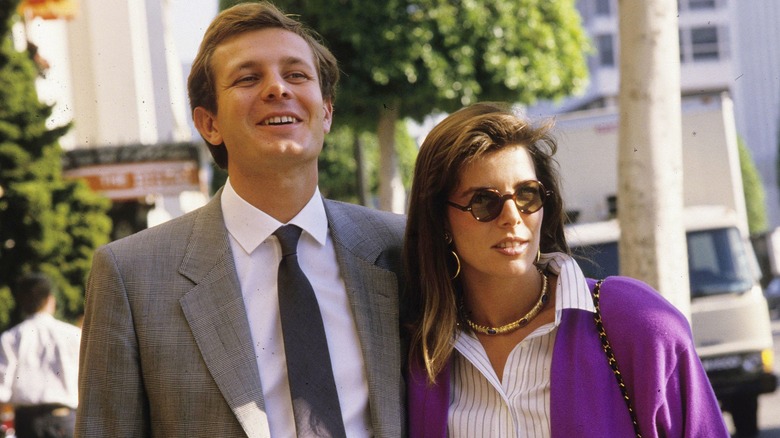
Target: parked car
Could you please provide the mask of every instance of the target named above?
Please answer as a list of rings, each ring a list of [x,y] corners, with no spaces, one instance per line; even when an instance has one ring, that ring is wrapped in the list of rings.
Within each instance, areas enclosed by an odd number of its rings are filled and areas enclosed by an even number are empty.
[[[774,312],[780,315],[780,278],[775,276],[769,283],[764,292],[770,312]]]

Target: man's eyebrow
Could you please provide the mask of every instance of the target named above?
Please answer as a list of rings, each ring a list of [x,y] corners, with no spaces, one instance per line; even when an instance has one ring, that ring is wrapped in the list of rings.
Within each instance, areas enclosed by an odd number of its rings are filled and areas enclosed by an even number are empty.
[[[289,56],[281,59],[280,64],[285,67],[301,66],[309,68],[316,72],[316,66],[312,65],[311,63],[300,57],[294,56]],[[253,59],[249,59],[231,67],[229,71],[235,73],[243,70],[252,69],[263,65],[264,63]]]
[[[301,65],[312,68],[316,68],[315,65],[300,57],[293,56],[289,56],[282,59],[281,64],[287,66],[294,66]]]

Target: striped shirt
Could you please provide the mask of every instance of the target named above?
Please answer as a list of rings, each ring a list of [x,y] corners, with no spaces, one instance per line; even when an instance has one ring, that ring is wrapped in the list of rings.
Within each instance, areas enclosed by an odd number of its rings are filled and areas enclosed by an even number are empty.
[[[574,308],[595,312],[590,292],[581,270],[572,258],[562,253],[550,253],[541,255],[541,266],[557,276],[555,321],[537,328],[515,347],[507,359],[502,380],[498,378],[481,343],[473,333],[460,331],[456,337],[455,346],[457,353],[453,364],[451,384],[451,397],[448,418],[449,437],[550,437],[550,374],[554,342],[563,309]]]

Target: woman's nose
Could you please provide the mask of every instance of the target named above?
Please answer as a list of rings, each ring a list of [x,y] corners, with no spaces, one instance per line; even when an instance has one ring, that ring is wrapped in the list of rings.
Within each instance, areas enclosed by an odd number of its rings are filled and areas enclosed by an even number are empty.
[[[514,226],[522,221],[522,216],[516,203],[513,198],[505,198],[501,201],[503,202],[500,213],[497,219],[501,225]]]

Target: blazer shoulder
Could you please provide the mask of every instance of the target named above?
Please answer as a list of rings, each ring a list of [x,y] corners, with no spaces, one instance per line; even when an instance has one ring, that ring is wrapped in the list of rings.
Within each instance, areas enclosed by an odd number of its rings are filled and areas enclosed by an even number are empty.
[[[142,265],[148,262],[162,258],[170,260],[183,258],[188,251],[193,252],[191,246],[196,245],[195,250],[209,248],[209,252],[225,250],[228,244],[226,230],[219,202],[213,200],[205,206],[161,224],[138,232],[110,243],[98,249],[96,255],[108,252],[115,258]]]
[[[170,245],[172,239],[179,238],[190,233],[193,228],[194,223],[200,212],[200,208],[176,218],[170,220],[164,223],[145,229],[116,240],[105,245],[113,250],[120,250],[124,248],[135,248],[141,245],[145,246]]]
[[[330,222],[336,232],[354,232],[366,235],[374,236],[388,243],[402,242],[407,217],[403,215],[343,202],[325,199],[325,203]]]
[[[360,259],[397,273],[401,271],[401,258],[406,218],[401,215],[337,201],[326,200],[325,204],[331,236],[338,247]]]

